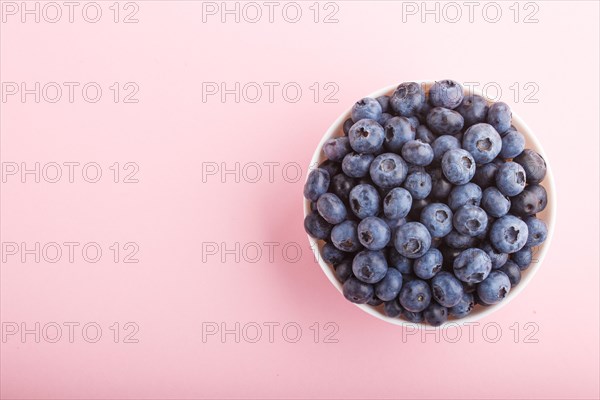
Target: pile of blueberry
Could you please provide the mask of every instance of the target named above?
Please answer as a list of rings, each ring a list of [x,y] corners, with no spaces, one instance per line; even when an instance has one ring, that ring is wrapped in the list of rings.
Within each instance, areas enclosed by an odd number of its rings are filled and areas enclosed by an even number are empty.
[[[532,248],[541,244],[547,237],[547,225],[535,216],[547,206],[547,192],[541,184],[546,174],[546,162],[537,152],[525,148],[525,137],[511,125],[511,109],[503,102],[489,103],[479,95],[464,95],[461,84],[451,80],[434,82],[427,94],[422,85],[412,82],[400,84],[391,96],[363,99],[355,103],[339,137],[328,140],[322,147],[327,159],[308,175],[303,194],[311,203],[311,213],[305,218],[304,225],[308,234],[325,242],[321,253],[324,260],[335,268],[335,275],[343,285],[343,294],[350,302],[381,306],[387,316],[439,326],[450,317],[463,318],[477,305],[488,306],[501,302],[521,279],[521,272],[529,267],[532,260]]]

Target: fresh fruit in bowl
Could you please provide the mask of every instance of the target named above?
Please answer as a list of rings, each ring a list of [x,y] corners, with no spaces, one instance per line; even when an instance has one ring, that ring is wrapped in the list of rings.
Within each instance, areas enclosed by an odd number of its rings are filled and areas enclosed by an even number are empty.
[[[358,101],[332,125],[317,148],[312,161],[320,165],[309,173],[304,187],[305,207],[304,226],[323,271],[348,300],[367,312],[391,323],[439,326],[476,320],[492,312],[516,296],[529,282],[539,267],[552,235],[555,205],[553,179],[541,146],[531,131],[505,103],[492,101],[475,92],[467,92],[455,80],[408,82],[379,91]]]

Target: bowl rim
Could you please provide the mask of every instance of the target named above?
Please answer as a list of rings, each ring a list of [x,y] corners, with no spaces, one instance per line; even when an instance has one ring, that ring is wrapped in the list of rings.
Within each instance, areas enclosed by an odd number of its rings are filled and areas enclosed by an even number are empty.
[[[475,322],[487,317],[505,306],[522,292],[531,281],[543,263],[553,238],[556,221],[557,198],[554,178],[550,162],[540,142],[531,129],[518,115],[511,106],[512,118],[512,123],[525,137],[527,142],[531,142],[539,154],[544,158],[547,168],[543,184],[551,200],[544,211],[547,216],[544,220],[548,227],[547,238],[535,254],[538,260],[529,267],[518,285],[510,291],[508,296],[500,303],[487,307],[481,307],[480,311],[459,319],[450,319],[438,327],[433,327],[424,323],[414,323],[398,318],[388,317],[369,304],[352,304],[368,314],[386,322],[400,326],[421,329],[445,329],[451,327],[461,327]],[[316,167],[322,158],[322,149],[325,142],[340,132],[344,122],[350,115],[352,107],[348,107],[330,126],[322,137],[311,159],[308,171]],[[307,234],[310,246],[319,265],[333,286],[342,294],[342,285],[335,276],[332,267],[322,259],[320,241]],[[391,95],[399,84],[393,84],[380,89],[366,96],[374,98],[384,95]],[[471,87],[467,89],[463,86],[465,95],[479,95],[486,99],[489,105],[496,102],[483,94],[480,90]],[[416,80],[410,82],[416,82],[427,91],[435,81],[429,80]],[[311,212],[309,200],[303,198],[304,218]]]

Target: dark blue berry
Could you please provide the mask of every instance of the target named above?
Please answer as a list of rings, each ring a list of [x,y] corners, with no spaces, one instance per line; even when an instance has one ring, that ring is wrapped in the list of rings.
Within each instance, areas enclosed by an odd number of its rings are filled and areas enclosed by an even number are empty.
[[[322,194],[326,193],[329,187],[330,181],[330,177],[327,171],[323,169],[318,168],[311,171],[308,176],[307,180],[304,186],[304,194],[305,198],[313,201],[317,201]]]
[[[373,284],[382,280],[386,275],[388,268],[387,261],[383,253],[379,251],[363,250],[357,254],[354,258],[352,266],[353,273],[357,278],[363,282]]]
[[[331,231],[331,240],[335,247],[346,252],[355,252],[363,248],[358,238],[357,229],[358,225],[355,221],[347,220],[333,227]]]
[[[458,82],[451,80],[442,80],[434,83],[430,89],[429,94],[429,100],[432,105],[436,107],[444,107],[450,109],[454,109],[460,105],[464,96],[462,87]]]
[[[464,125],[464,120],[462,116],[455,111],[445,108],[439,107],[435,107],[429,111],[426,121],[427,125],[432,132],[437,135],[452,135],[461,131]]]

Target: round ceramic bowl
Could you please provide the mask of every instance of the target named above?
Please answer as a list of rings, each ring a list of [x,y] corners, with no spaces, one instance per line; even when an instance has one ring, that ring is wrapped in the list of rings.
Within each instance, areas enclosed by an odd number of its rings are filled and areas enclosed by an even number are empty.
[[[536,215],[548,225],[548,235],[546,241],[540,246],[533,249],[533,260],[531,266],[526,270],[522,272],[522,278],[520,282],[508,295],[502,302],[488,307],[476,306],[467,317],[459,319],[451,318],[438,328],[443,328],[473,322],[490,315],[507,304],[524,290],[541,266],[551,242],[555,225],[556,209],[556,196],[553,176],[549,161],[540,143],[531,130],[512,108],[512,123],[526,138],[526,147],[535,150],[545,159],[547,166],[547,173],[542,183],[548,194],[548,204],[544,211]],[[351,108],[343,113],[329,128],[322,138],[313,155],[310,165],[314,166],[326,159],[321,148],[328,139],[343,135],[343,122],[350,117]],[[382,305],[376,307],[365,304],[354,304],[361,310],[384,321],[397,325],[421,328],[431,328],[431,326],[424,323],[412,323],[399,318],[390,318],[384,314]],[[322,249],[324,242],[308,236],[309,241],[321,268],[334,287],[342,293],[342,284],[336,279],[333,266],[326,263],[320,253]],[[397,84],[379,90],[367,96],[374,98],[384,95],[391,95],[396,88]],[[434,81],[415,81],[422,85],[427,93]],[[310,202],[304,199],[304,216],[310,213]],[[465,90],[465,94],[475,94],[483,96],[478,90]],[[488,97],[489,104],[494,103]]]

